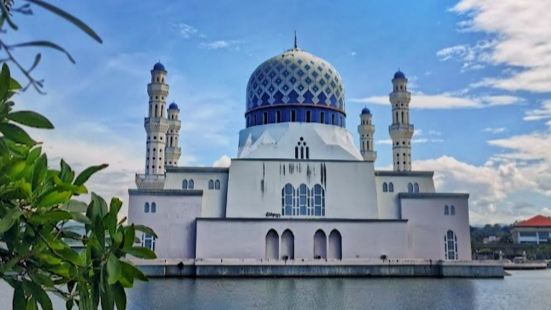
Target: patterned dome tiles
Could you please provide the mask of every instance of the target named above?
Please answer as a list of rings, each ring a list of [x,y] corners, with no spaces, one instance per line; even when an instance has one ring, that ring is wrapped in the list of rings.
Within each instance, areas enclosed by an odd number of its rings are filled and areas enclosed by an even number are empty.
[[[272,105],[287,104],[291,105],[304,104],[324,105],[344,112],[344,90],[340,76],[333,66],[324,60],[299,49],[291,49],[280,55],[270,58],[259,66],[250,77],[247,88],[247,112],[259,107]]]

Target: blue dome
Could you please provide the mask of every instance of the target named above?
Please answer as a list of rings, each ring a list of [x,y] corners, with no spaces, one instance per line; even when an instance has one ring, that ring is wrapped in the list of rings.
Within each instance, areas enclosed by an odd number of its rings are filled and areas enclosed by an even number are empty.
[[[162,63],[158,62],[154,65],[153,70],[166,71],[164,65]]]
[[[345,116],[344,88],[340,75],[330,63],[316,56],[297,48],[293,48],[267,60],[258,66],[249,79],[246,92],[246,109],[247,127],[280,122],[315,122],[336,125],[344,127]]]
[[[364,107],[361,112],[361,114],[371,114],[370,110],[366,107]]]
[[[179,110],[179,109],[178,105],[174,102],[172,102],[169,106],[169,110],[173,110],[174,109]]]
[[[406,79],[405,75],[402,71],[398,70],[394,75],[394,79]]]

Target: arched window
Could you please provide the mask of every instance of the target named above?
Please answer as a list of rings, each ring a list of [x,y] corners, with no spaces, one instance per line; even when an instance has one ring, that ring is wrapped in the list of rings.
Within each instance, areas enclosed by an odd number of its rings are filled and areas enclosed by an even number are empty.
[[[153,202],[151,204],[151,213],[156,213],[156,204],[157,203]]]
[[[193,190],[194,188],[194,183],[193,179],[190,179],[188,183],[188,189]]]
[[[215,182],[215,188],[216,190],[220,190],[220,180],[217,179]]]
[[[389,182],[388,191],[390,192],[394,192],[394,187],[392,182]]]
[[[309,190],[307,186],[305,184],[301,184],[298,189],[299,193],[298,194],[298,205],[293,215],[307,215],[308,199],[308,194]]]
[[[294,236],[292,232],[288,229],[283,232],[283,233],[281,237],[281,259],[286,260],[290,259],[294,259]]]
[[[408,193],[412,193],[414,189],[413,186],[413,185],[412,183],[408,183]]]
[[[265,246],[265,258],[268,259],[278,259],[279,257],[279,237],[277,233],[274,229],[272,229],[266,234],[265,241],[266,245]]]
[[[295,191],[292,185],[288,183],[289,184],[286,184],[282,190],[282,214],[283,216],[287,216],[292,215],[294,202],[295,200]]]
[[[145,213],[149,213],[150,211],[150,206],[148,202],[146,202],[144,206],[144,211]]]
[[[317,216],[325,216],[325,192],[322,186],[318,184],[316,184],[313,189],[314,193],[314,202],[313,200],[314,208],[314,215]]]
[[[458,250],[457,237],[452,230],[448,230],[445,236],[444,237],[444,241],[445,259],[448,260],[458,260]]]
[[[317,230],[314,235],[314,254],[313,252],[314,259],[326,259],[327,257],[327,239],[325,233],[321,230]]]
[[[449,215],[449,209],[448,205],[445,205],[444,211],[444,215]]]
[[[213,190],[214,188],[214,182],[211,178],[211,180],[209,180],[208,184],[208,188],[209,190]]]
[[[148,234],[142,234],[141,239],[141,246],[149,249],[153,251],[155,251],[155,249],[156,237],[152,235]]]
[[[419,185],[416,181],[416,183],[414,183],[414,192],[417,193],[419,192]]]
[[[188,187],[188,183],[187,179],[184,179],[182,182],[182,189],[187,189]]]
[[[383,192],[388,192],[388,185],[385,181],[383,184]]]
[[[303,137],[300,137],[299,141],[297,142],[297,146],[295,146],[295,159],[309,159],[309,149]]]
[[[328,250],[328,258],[331,259],[336,259],[341,260],[342,258],[342,238],[340,233],[338,230],[334,230],[330,233],[328,243],[329,243]]]
[[[450,215],[454,216],[455,214],[455,207],[456,206],[452,205],[450,207]]]

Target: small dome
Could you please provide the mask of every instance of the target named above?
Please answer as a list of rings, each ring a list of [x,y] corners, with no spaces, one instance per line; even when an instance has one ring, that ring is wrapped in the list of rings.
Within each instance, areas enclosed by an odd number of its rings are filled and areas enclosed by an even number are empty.
[[[366,107],[364,107],[361,112],[362,116],[364,114],[371,114],[370,110]]]
[[[154,65],[153,70],[163,71],[166,71],[164,65],[162,63],[158,62]]]
[[[174,102],[172,102],[169,106],[169,110],[175,110],[173,109],[178,110],[179,110],[179,109],[178,105]]]
[[[406,79],[405,75],[402,71],[398,70],[394,75],[394,79]]]

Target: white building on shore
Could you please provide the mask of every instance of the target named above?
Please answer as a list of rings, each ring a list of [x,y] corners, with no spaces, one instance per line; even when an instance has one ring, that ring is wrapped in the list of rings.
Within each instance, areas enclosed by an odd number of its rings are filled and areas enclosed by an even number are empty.
[[[393,122],[389,127],[393,150],[393,171],[376,171],[374,165],[377,155],[374,149],[372,114],[364,107],[358,120],[359,150],[346,126],[344,90],[340,75],[330,63],[295,47],[262,63],[251,75],[246,92],[245,128],[240,131],[237,155],[227,168],[201,167],[182,167],[177,165],[181,152],[179,145],[180,115],[185,122],[185,111],[181,112],[174,102],[166,108],[169,92],[164,65],[157,63],[151,71],[151,82],[148,86],[149,108],[144,124],[147,133],[145,167],[145,173],[136,175],[137,188],[129,190],[129,221],[153,227],[158,237],[142,235],[142,245],[154,249],[159,258],[174,259],[340,260],[389,258],[404,259],[471,260],[469,224],[468,193],[436,193],[432,171],[412,171],[411,140],[414,128],[409,117],[410,96],[405,75],[399,71],[394,74],[389,98]]]

